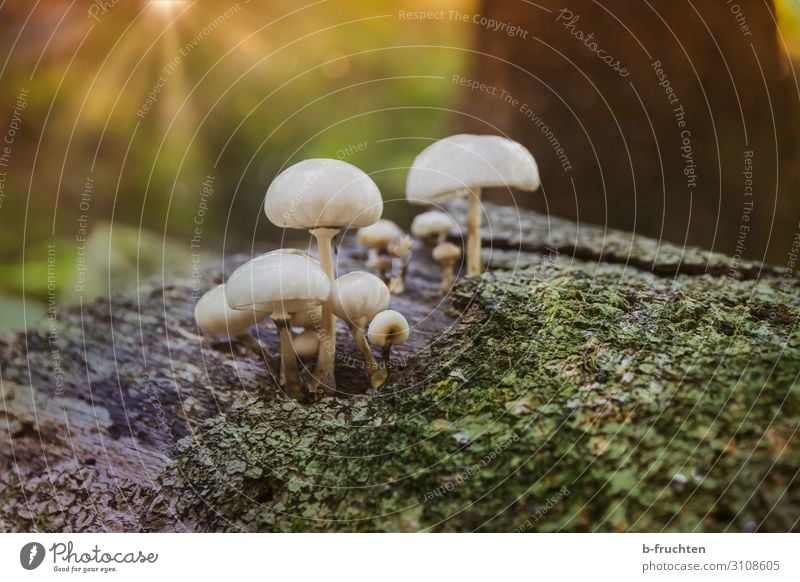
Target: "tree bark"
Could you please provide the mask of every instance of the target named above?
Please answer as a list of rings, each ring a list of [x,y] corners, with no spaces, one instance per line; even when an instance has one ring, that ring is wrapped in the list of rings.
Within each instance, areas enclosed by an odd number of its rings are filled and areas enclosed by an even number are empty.
[[[61,312],[53,343],[47,327],[4,337],[0,343],[4,413],[0,418],[0,525],[6,531],[651,531],[674,530],[735,531],[796,529],[800,516],[797,375],[800,347],[796,326],[800,300],[796,278],[779,268],[746,262],[730,273],[731,258],[608,230],[487,204],[483,235],[486,274],[458,281],[446,300],[439,295],[439,269],[424,250],[416,250],[410,266],[407,293],[392,298],[392,308],[405,314],[412,326],[411,340],[393,351],[395,369],[387,386],[372,394],[362,360],[344,325],[339,325],[338,387],[356,395],[304,405],[282,397],[258,356],[236,342],[209,345],[194,335],[190,278],[177,278],[166,286],[152,280],[134,291]],[[346,242],[338,257],[344,271],[356,269],[367,257]],[[258,334],[275,354],[279,343],[274,329],[263,325]],[[467,205],[462,201],[449,209],[465,225]],[[223,273],[207,273],[207,287],[219,282]]]

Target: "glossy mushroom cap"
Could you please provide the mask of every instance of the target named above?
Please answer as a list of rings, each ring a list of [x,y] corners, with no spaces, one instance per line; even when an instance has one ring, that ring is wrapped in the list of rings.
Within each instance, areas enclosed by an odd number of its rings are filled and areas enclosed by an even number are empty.
[[[355,271],[339,277],[333,284],[330,297],[333,313],[340,318],[353,323],[365,317],[369,320],[379,312],[387,308],[390,301],[390,292],[385,283],[379,278],[367,272]]]
[[[419,238],[446,235],[452,227],[456,226],[455,220],[448,214],[444,212],[433,210],[417,215],[412,222],[411,231],[414,236]]]
[[[458,246],[449,242],[442,242],[435,247],[432,253],[432,257],[441,264],[451,263],[461,258],[462,254],[462,249]]]
[[[264,313],[283,316],[310,308],[325,302],[330,294],[330,282],[326,274],[315,260],[301,252],[289,250],[282,250],[261,255],[238,268],[231,274],[226,285],[226,296],[228,304],[232,309],[249,309]]]
[[[382,197],[376,184],[368,175],[351,164],[336,159],[308,159],[291,166],[279,174],[270,185],[266,194],[264,206],[268,219],[278,227],[299,229],[330,228],[360,228],[374,223],[380,218],[383,208]]]
[[[394,240],[403,236],[403,231],[393,222],[382,218],[373,224],[359,229],[356,236],[357,242],[361,245],[370,248],[385,248]]]
[[[368,332],[368,339],[371,345],[379,347],[384,347],[388,345],[397,345],[405,343],[409,336],[409,326],[408,322],[404,316],[398,312],[393,310],[386,310],[377,314],[369,325]]]
[[[225,293],[225,285],[218,285],[207,292],[197,302],[194,313],[196,323],[202,332],[206,334],[222,334],[234,336],[244,332],[251,326],[264,318],[266,314],[258,314],[253,311],[243,311],[231,309],[227,303]]]
[[[438,201],[466,196],[469,189],[497,186],[508,186],[531,191],[540,186],[538,167],[531,153],[521,144],[499,136],[459,134],[438,141],[425,148],[415,159],[408,175],[406,187],[406,198],[413,203],[428,204]]]

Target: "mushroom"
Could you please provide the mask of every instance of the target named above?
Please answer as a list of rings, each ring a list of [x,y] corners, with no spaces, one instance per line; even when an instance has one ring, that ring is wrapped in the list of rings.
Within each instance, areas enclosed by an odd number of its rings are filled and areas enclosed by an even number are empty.
[[[195,320],[202,334],[209,336],[218,336],[235,337],[257,354],[262,357],[270,372],[274,372],[275,366],[263,347],[249,332],[249,328],[264,319],[267,315],[252,311],[243,311],[231,309],[227,303],[225,295],[225,284],[216,286],[204,294],[198,301],[195,307],[194,314]]]
[[[371,225],[358,229],[356,237],[357,242],[368,249],[369,253],[366,265],[370,268],[376,270],[383,281],[388,284],[387,271],[391,270],[392,260],[389,254],[389,247],[393,241],[403,236],[403,232],[393,221],[382,219]]]
[[[375,315],[388,307],[390,300],[390,293],[386,285],[376,276],[366,272],[356,271],[339,277],[335,282],[331,290],[330,301],[334,314],[347,322],[356,344],[366,360],[369,377],[373,387],[377,387],[385,381],[385,375],[380,370],[365,337],[365,328]]]
[[[359,228],[375,223],[382,214],[383,204],[379,189],[368,175],[354,166],[343,161],[331,159],[308,159],[300,162],[286,169],[277,176],[267,190],[264,206],[268,219],[278,227],[309,230],[316,239],[322,268],[331,284],[335,281],[332,253],[332,239],[345,227]],[[314,374],[317,382],[329,393],[335,392],[334,366],[336,345],[335,320],[330,305],[327,301],[322,307],[319,354]]]
[[[457,262],[461,259],[462,253],[461,248],[452,243],[446,241],[438,244],[434,249],[432,253],[433,258],[442,266],[443,272],[442,282],[440,288],[443,293],[447,293],[452,286],[454,279],[454,268]]]
[[[406,197],[411,203],[431,204],[447,199],[468,197],[468,215],[467,272],[469,276],[479,275],[482,269],[480,252],[481,248],[480,230],[481,222],[481,189],[485,187],[504,186],[530,191],[535,190],[541,185],[537,165],[531,153],[521,144],[499,136],[459,134],[438,141],[425,148],[415,159],[408,175],[406,187]]]
[[[319,346],[319,336],[312,330],[306,330],[292,338],[292,342],[295,353],[301,360],[306,361],[313,359],[317,354]]]
[[[411,231],[414,236],[421,239],[426,239],[435,236],[438,242],[444,241],[450,229],[456,225],[455,220],[448,214],[441,211],[433,210],[419,214],[412,220]]]
[[[409,336],[409,324],[405,317],[399,312],[392,310],[386,310],[377,314],[369,325],[368,332],[368,337],[370,344],[382,348],[382,361],[385,372],[382,383],[388,379],[388,373],[390,366],[390,350],[393,345],[399,345],[405,343]]]
[[[300,377],[292,341],[292,334],[290,325],[291,315],[328,301],[331,286],[328,277],[315,260],[302,252],[290,250],[281,250],[262,255],[244,264],[232,273],[226,285],[226,300],[231,309],[252,311],[270,315],[280,333],[282,365],[285,371],[285,382],[287,394],[291,397],[300,400],[305,396]]]
[[[390,243],[403,236],[403,232],[393,221],[382,219],[368,226],[360,228],[357,232],[356,239],[359,244],[380,254],[387,254]]]
[[[401,269],[399,277],[393,277],[389,284],[390,292],[397,294],[401,294],[405,292],[405,283],[411,258],[413,241],[410,237],[406,235],[390,244],[389,251],[400,259],[401,265]]]

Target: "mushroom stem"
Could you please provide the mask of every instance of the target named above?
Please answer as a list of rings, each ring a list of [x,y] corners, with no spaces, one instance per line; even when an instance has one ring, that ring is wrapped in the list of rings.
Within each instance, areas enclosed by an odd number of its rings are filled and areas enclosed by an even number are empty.
[[[454,278],[454,262],[448,262],[442,265],[443,271],[442,281],[440,287],[442,293],[447,293],[451,288],[453,284]]]
[[[277,364],[261,343],[252,336],[249,332],[245,332],[235,337],[241,341],[243,345],[251,350],[262,358],[269,372],[273,377],[277,377]]]
[[[400,273],[398,277],[390,279],[389,284],[390,291],[394,294],[399,295],[405,293],[405,282],[407,274],[408,266],[407,264],[403,265]]]
[[[370,381],[373,388],[377,388],[385,382],[386,376],[385,370],[380,369],[365,336],[364,327],[366,324],[366,318],[362,318],[356,323],[349,323],[349,328],[358,347],[364,356]]]
[[[289,319],[274,319],[275,323],[280,335],[281,347],[281,360],[283,368],[285,371],[285,386],[287,395],[296,400],[303,400],[305,395],[301,381],[292,342],[292,336]]]
[[[481,224],[481,188],[475,188],[470,190],[468,197],[468,217],[467,221],[468,231],[467,256],[467,272],[468,276],[473,276],[478,275],[482,272],[481,257],[481,236],[480,232]]]
[[[320,386],[328,394],[334,394],[336,390],[334,371],[336,344],[336,319],[331,308],[330,300],[323,304],[319,331],[320,339],[317,361],[314,371],[315,386]],[[320,265],[327,275],[332,284],[335,280],[333,268],[332,245],[332,239],[339,233],[339,229],[329,228],[317,228],[311,230],[311,234],[316,238],[320,259]]]
[[[389,376],[390,364],[390,353],[392,345],[391,343],[387,343],[382,349],[382,362],[384,373],[384,378],[382,383],[384,383],[388,380]]]

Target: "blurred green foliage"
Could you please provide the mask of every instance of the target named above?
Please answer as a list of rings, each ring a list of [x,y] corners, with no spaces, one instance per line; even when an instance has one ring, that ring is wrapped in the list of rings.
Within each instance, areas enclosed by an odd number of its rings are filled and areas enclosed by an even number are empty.
[[[73,287],[83,227],[95,247],[104,245],[87,264],[92,272],[90,297],[154,272],[192,269],[192,250],[201,252],[203,265],[229,252],[251,249],[282,234],[267,222],[260,207],[268,183],[284,167],[307,157],[339,157],[371,173],[387,199],[386,215],[407,227],[412,211],[401,200],[407,167],[429,139],[447,134],[454,97],[450,78],[467,65],[471,28],[457,22],[421,23],[399,17],[400,10],[467,9],[474,3],[462,0],[349,2],[334,0],[303,5],[291,1],[120,2],[103,11],[54,0],[41,7],[21,3],[3,8],[0,44],[10,56],[3,78],[2,110],[12,112],[20,89],[28,89],[27,107],[22,113],[22,127],[13,144],[0,214],[0,292],[26,294],[28,301],[44,301],[48,284],[47,244],[56,244],[55,278],[60,304],[77,299]],[[203,198],[203,183],[213,175],[213,195]],[[162,244],[141,244],[153,238]]]

